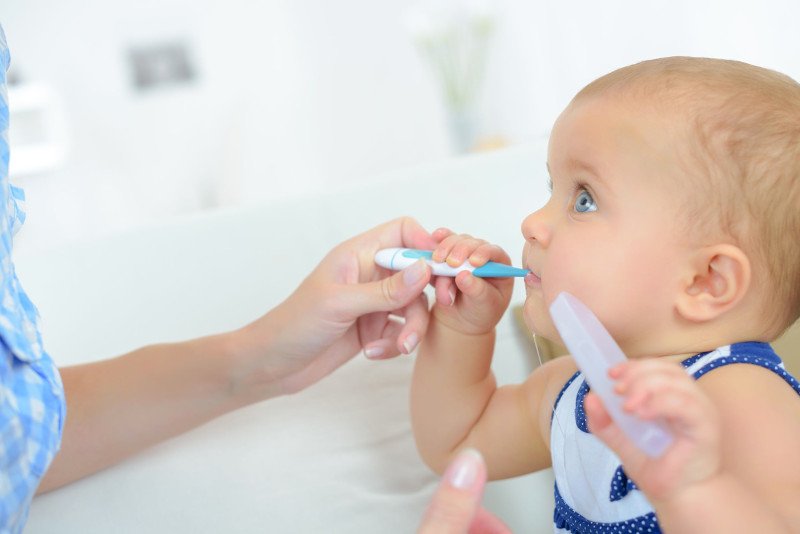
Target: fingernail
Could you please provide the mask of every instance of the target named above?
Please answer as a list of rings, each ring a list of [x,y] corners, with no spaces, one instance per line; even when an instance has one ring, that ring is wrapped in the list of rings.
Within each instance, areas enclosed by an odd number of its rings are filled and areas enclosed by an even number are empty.
[[[423,260],[419,260],[403,270],[403,280],[406,285],[413,285],[420,281],[423,277],[425,272],[425,264]]]
[[[406,354],[410,354],[416,347],[418,343],[418,335],[414,332],[407,336],[403,343],[403,346],[405,350]]]
[[[482,457],[478,451],[470,448],[462,451],[451,464],[446,471],[445,478],[453,487],[460,489],[469,489],[473,487],[477,479],[479,471],[483,462]]]
[[[365,348],[364,352],[365,356],[369,359],[373,359],[382,356],[384,353],[384,348],[379,346],[375,346],[373,347],[369,347]]]
[[[455,292],[451,287],[448,291],[450,299],[450,304],[448,305],[452,306],[455,302],[456,296]]]

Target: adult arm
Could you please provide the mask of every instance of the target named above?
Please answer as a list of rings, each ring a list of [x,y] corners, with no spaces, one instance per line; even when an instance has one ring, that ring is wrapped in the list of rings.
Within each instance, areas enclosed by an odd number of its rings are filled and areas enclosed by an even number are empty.
[[[430,278],[430,271],[422,262],[394,275],[374,265],[374,252],[385,247],[433,248],[435,244],[429,234],[413,219],[403,218],[387,223],[336,246],[286,300],[257,320],[236,331],[183,342],[149,346],[109,360],[61,369],[67,403],[67,416],[60,450],[39,487],[39,493],[52,490],[112,465],[141,450],[186,431],[234,409],[273,397],[299,391],[323,378],[362,350],[372,358],[385,358],[412,351],[428,326],[428,311],[423,291]],[[390,319],[389,314],[405,316],[405,323]]]

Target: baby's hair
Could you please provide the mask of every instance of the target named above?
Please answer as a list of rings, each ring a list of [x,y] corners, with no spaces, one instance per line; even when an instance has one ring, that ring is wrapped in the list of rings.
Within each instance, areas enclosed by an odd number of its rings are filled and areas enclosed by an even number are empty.
[[[682,172],[691,178],[692,189],[686,203],[686,215],[693,235],[731,238],[755,263],[754,282],[764,289],[766,311],[765,338],[774,339],[800,317],[800,140],[800,84],[783,74],[737,61],[703,58],[672,57],[647,61],[619,69],[589,84],[574,99],[596,96],[616,96],[645,105],[650,109],[684,121],[688,141],[678,148]]]

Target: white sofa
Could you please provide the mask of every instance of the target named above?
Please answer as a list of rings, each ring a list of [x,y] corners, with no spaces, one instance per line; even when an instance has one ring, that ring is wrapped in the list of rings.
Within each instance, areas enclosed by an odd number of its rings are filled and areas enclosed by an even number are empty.
[[[410,214],[431,230],[441,225],[480,236],[503,245],[518,264],[522,242],[518,227],[523,217],[545,201],[544,146],[526,146],[385,174],[364,185],[308,198],[191,216],[167,225],[147,228],[16,259],[19,277],[41,312],[46,346],[60,366],[109,357],[148,343],[184,339],[240,326],[283,299],[334,244],[390,218]],[[410,432],[407,404],[412,357],[372,363],[359,356],[321,383],[297,395],[268,401],[226,416],[143,453],[111,469],[34,500],[26,533],[329,532],[413,532],[438,479],[419,461]],[[552,476],[548,471],[490,485],[485,502],[518,532],[552,532]],[[537,364],[527,351],[509,313],[500,324],[495,369],[500,382],[519,381]],[[521,303],[524,292],[518,283],[513,303]]]

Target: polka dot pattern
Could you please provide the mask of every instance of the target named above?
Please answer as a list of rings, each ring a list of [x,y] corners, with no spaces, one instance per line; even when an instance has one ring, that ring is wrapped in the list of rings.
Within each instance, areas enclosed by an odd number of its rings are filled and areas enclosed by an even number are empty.
[[[576,534],[613,534],[636,533],[660,533],[661,530],[654,512],[623,521],[608,523],[590,521],[567,505],[560,494],[556,484],[554,491],[555,502],[554,519],[554,528],[563,529]]]
[[[639,489],[638,488],[635,483],[629,479],[622,466],[619,466],[615,472],[611,485],[609,496],[609,501],[616,501],[620,500],[627,495],[630,491]]]
[[[576,425],[582,432],[589,433],[588,425],[585,412],[584,405],[585,396],[590,390],[588,383],[584,380],[578,391],[575,406],[575,419]]]
[[[610,489],[602,496],[600,490],[589,490],[588,488],[602,488],[602,484],[591,484],[592,479],[583,478],[590,471],[588,462],[601,465],[620,460],[609,449],[601,448],[604,452],[599,457],[581,452],[578,456],[589,459],[581,461],[553,450],[554,459],[553,466],[557,480],[566,481],[567,493],[579,502],[592,502],[592,510],[574,509],[563,497],[557,481],[554,488],[555,499],[554,522],[556,529],[582,534],[595,533],[649,533],[660,532],[657,518],[650,505],[639,508],[640,512],[625,520],[605,522],[587,519],[587,514],[596,519],[603,516],[602,510],[598,511],[594,506],[598,503],[607,502],[609,507],[614,506],[614,512],[605,514],[617,520],[620,516],[620,506],[630,508],[631,491],[638,489],[635,483],[629,479],[621,465],[616,468],[610,482],[605,487]],[[769,344],[758,342],[744,342],[722,347],[712,351],[700,353],[681,362],[690,375],[697,380],[712,371],[726,365],[739,364],[757,365],[773,372],[779,376],[795,391],[800,395],[800,382],[786,371],[780,359]],[[578,434],[570,433],[568,429],[554,429],[560,434],[571,435],[575,446],[585,442],[585,447],[596,447],[597,440],[589,432],[583,407],[585,396],[590,389],[585,381],[577,383],[582,373],[577,373],[571,377],[558,396],[553,411],[554,416],[551,420],[551,427],[556,414],[560,422],[574,420]],[[574,402],[560,403],[565,393],[571,386],[577,389]],[[588,498],[580,499],[575,495],[587,495],[586,491],[593,491]],[[573,452],[585,450],[583,445],[578,449],[570,448]],[[579,478],[568,478],[570,473]],[[642,514],[649,507],[651,512]],[[567,415],[571,409],[573,417]],[[560,455],[560,462],[554,461]],[[586,433],[588,438],[581,438]]]

